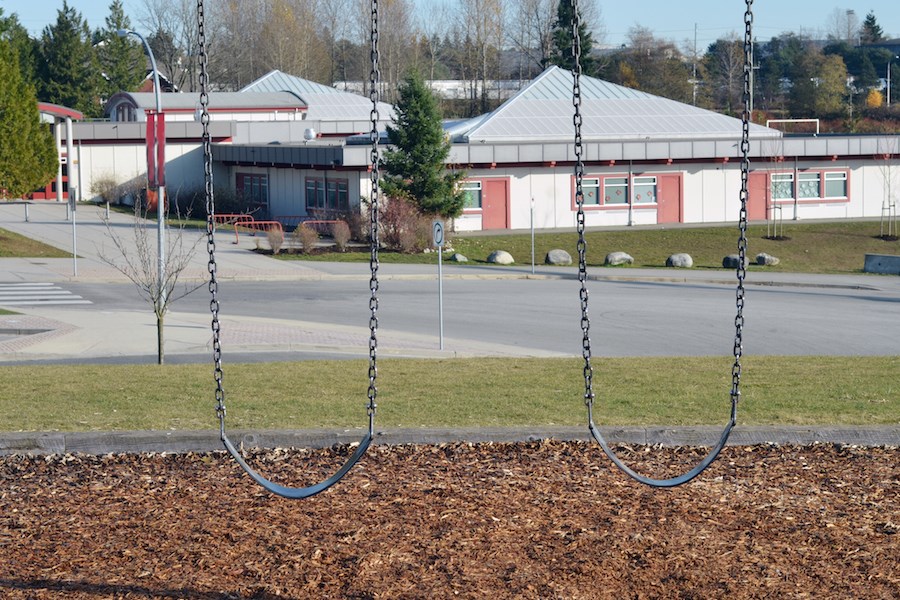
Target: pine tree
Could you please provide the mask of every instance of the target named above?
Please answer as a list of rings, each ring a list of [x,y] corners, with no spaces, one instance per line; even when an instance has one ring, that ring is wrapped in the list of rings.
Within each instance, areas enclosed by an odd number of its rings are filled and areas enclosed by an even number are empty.
[[[883,31],[876,18],[874,12],[869,12],[866,17],[861,28],[860,37],[861,44],[870,44],[878,42],[884,39]]]
[[[551,52],[550,63],[569,70],[574,70],[575,64],[573,54],[573,30],[575,14],[570,0],[560,0],[557,11],[557,17],[554,24],[553,37],[553,48]],[[587,75],[594,75],[597,69],[596,60],[592,57],[593,37],[582,18],[579,25],[580,48],[580,61],[583,73]]]
[[[100,116],[99,66],[86,20],[64,0],[62,9],[58,10],[58,15],[55,24],[49,25],[43,31],[41,42],[41,63],[39,96],[46,101],[77,109],[88,116]]]
[[[31,38],[24,26],[19,22],[18,17],[15,13],[8,17],[3,16],[3,9],[0,7],[0,39],[8,41],[18,54],[21,74],[25,81],[31,85],[37,85],[37,60],[38,46],[37,41]]]
[[[9,41],[0,39],[0,125],[0,198],[19,198],[50,181],[57,170],[58,160],[54,139],[48,128],[40,122],[34,88],[22,78],[18,54]]]
[[[434,95],[426,86],[420,73],[412,70],[401,84],[394,122],[387,127],[389,139],[394,148],[385,153],[384,166],[389,175],[384,178],[384,190],[387,195],[402,197],[412,200],[423,214],[438,214],[448,219],[461,215],[466,196],[460,191],[458,183],[464,176],[463,172],[446,170],[444,164],[450,152],[450,141],[445,137],[440,114]]]
[[[105,21],[106,27],[97,33],[98,43],[98,58],[103,75],[102,92],[105,99],[120,91],[135,91],[146,76],[146,60],[142,46],[131,36],[119,37],[117,31],[131,29],[130,19],[125,15],[122,0],[114,0],[109,7],[110,12]]]

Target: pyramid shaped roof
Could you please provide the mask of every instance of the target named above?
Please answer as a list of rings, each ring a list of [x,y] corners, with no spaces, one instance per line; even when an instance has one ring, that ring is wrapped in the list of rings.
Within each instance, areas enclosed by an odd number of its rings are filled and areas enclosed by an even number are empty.
[[[302,98],[308,106],[307,119],[322,121],[365,121],[370,119],[372,104],[369,98],[340,90],[279,71],[274,70],[245,87],[240,92],[290,92]],[[386,103],[378,103],[380,120],[390,119],[393,114],[393,106]]]
[[[584,141],[617,141],[635,139],[740,138],[743,123],[738,119],[594,78],[583,76],[580,81],[583,120],[582,133]],[[551,66],[496,110],[483,117],[470,121],[471,127],[460,136],[464,141],[482,143],[569,141],[573,136],[573,77],[571,72],[556,66]],[[779,137],[781,132],[751,123],[751,137]]]

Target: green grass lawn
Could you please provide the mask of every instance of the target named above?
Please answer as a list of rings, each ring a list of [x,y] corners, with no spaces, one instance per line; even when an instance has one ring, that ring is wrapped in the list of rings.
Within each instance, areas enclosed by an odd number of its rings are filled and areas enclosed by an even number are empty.
[[[15,366],[0,368],[0,431],[102,430],[191,430],[216,428],[214,386],[210,365]],[[581,359],[493,359],[387,360],[379,361],[378,427],[447,427],[573,425],[585,424]],[[900,370],[900,357],[747,357],[744,362],[744,389],[738,417],[741,424],[897,424],[900,413],[897,374]],[[309,362],[225,365],[229,428],[342,428],[366,425],[367,362],[363,361],[313,361]],[[623,358],[595,360],[595,419],[598,425],[676,425],[723,424],[728,419],[731,358]]]
[[[784,241],[767,239],[766,225],[752,225],[747,232],[750,261],[761,251],[778,257],[782,263],[765,270],[812,273],[861,273],[866,253],[900,254],[900,242],[880,240],[880,224],[876,220],[818,223],[786,223],[783,230]],[[606,255],[614,251],[625,251],[635,259],[634,267],[664,267],[667,256],[684,251],[691,255],[696,269],[720,269],[724,256],[737,252],[738,230],[734,226],[661,229],[638,228],[626,230],[592,231],[587,234],[587,261],[592,266],[602,266]],[[464,255],[474,264],[484,264],[490,252],[501,249],[510,252],[519,264],[531,264],[531,238],[530,233],[477,235],[453,234],[451,242],[454,249]],[[555,248],[565,249],[575,258],[577,237],[574,231],[566,233],[537,233],[535,237],[535,259],[540,264],[548,251]],[[368,261],[368,252],[324,253],[313,255],[280,255],[284,259],[350,261]],[[381,252],[383,262],[416,263],[437,263],[435,253],[407,255],[390,252]]]
[[[53,247],[6,230],[0,228],[0,258],[64,258],[71,257],[71,254]]]

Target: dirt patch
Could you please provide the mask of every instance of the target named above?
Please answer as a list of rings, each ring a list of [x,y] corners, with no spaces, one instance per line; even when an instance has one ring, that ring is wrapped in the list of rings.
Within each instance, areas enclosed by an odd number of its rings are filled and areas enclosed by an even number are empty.
[[[375,447],[345,480],[327,492],[307,501],[287,501],[269,496],[253,485],[224,454],[9,457],[0,461],[0,598],[167,598],[202,599],[339,598],[897,598],[900,593],[900,450],[838,446],[727,448],[717,462],[696,481],[678,489],[655,491],[623,478],[592,444],[544,442],[540,443]],[[259,468],[283,483],[305,483],[338,467],[348,448],[320,451],[276,451],[254,457]],[[696,460],[697,451],[622,449],[633,466],[644,469],[662,453],[674,462]]]

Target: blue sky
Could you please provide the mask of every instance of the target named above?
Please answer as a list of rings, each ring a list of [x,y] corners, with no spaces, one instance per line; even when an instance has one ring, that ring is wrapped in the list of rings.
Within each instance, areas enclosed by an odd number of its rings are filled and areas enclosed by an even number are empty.
[[[744,2],[740,0],[638,0],[630,2],[598,0],[606,33],[606,42],[617,45],[625,42],[629,29],[635,25],[647,26],[659,37],[673,40],[679,44],[687,40],[693,43],[695,23],[698,29],[698,47],[702,48],[719,37],[734,32],[742,35]],[[900,38],[900,12],[896,0],[869,0],[864,5],[816,0],[754,0],[754,29],[757,39],[766,40],[784,31],[822,31],[826,29],[829,18],[836,9],[840,11],[854,10],[860,22],[871,9],[887,35]],[[57,10],[62,7],[62,0],[0,0],[0,5],[6,14],[17,13],[24,26],[36,34],[56,18]],[[70,0],[70,5],[76,8],[88,21],[92,28],[102,26],[111,0]],[[125,0],[126,10],[135,26],[144,3],[143,0]],[[415,0],[417,4],[424,5],[436,2],[453,5],[455,0]]]

